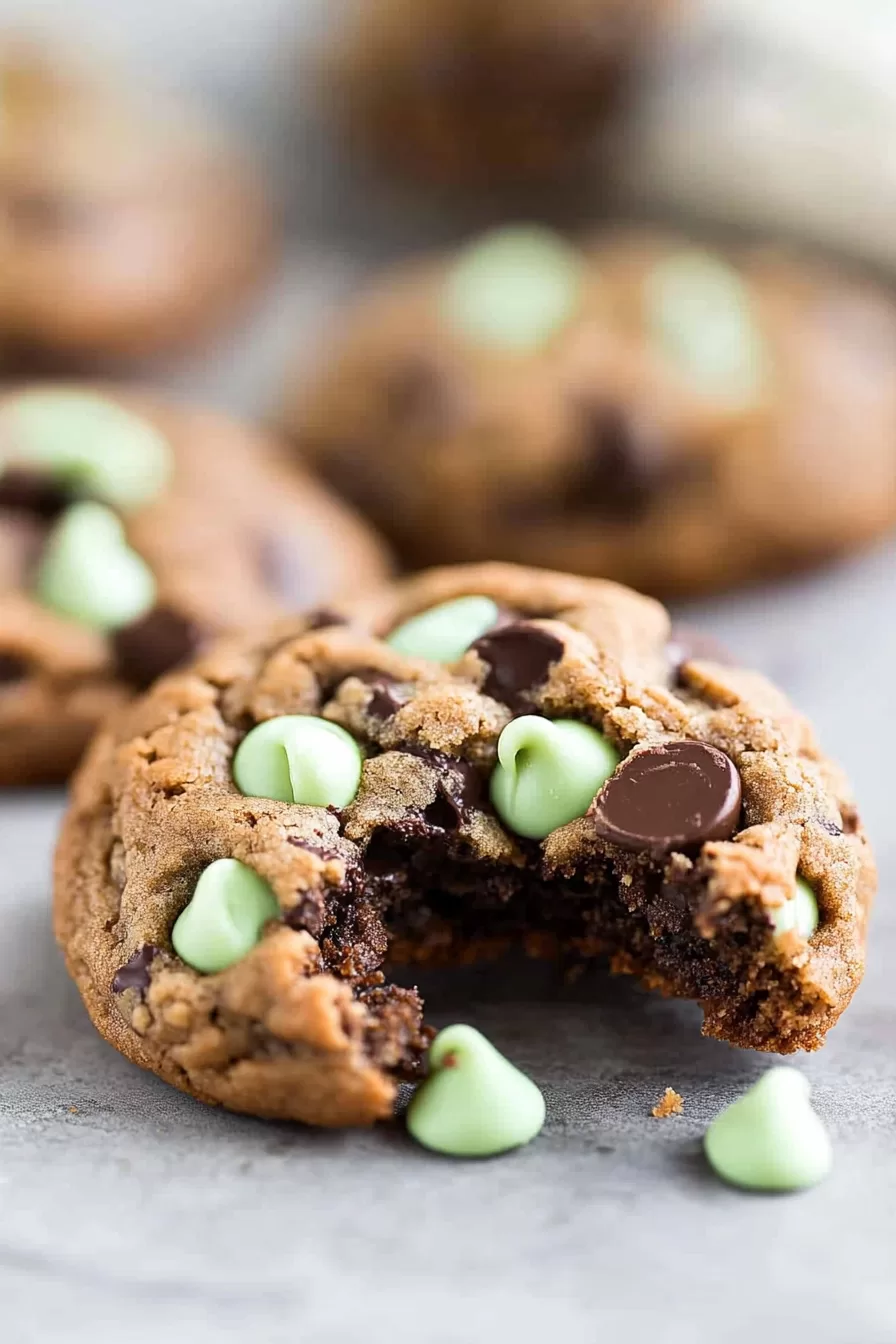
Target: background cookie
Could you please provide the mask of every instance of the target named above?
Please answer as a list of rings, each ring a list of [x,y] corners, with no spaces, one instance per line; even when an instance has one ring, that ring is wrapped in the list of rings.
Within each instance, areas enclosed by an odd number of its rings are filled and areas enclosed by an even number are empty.
[[[92,72],[60,63],[59,59],[0,43],[0,203],[0,360],[25,359],[34,351],[79,359],[130,357],[187,341],[229,315],[261,273],[271,249],[271,221],[260,184],[250,167],[211,131],[163,97],[137,96]]]
[[[0,783],[8,785],[64,779],[100,718],[168,668],[194,654],[210,635],[254,624],[381,580],[386,571],[385,553],[371,533],[312,479],[284,464],[261,434],[213,413],[157,403],[146,398],[58,386],[7,392],[0,400]]]
[[[618,104],[660,17],[671,8],[670,0],[535,0],[522,4],[506,0],[347,0],[337,10],[328,73],[334,84],[329,100],[353,136],[407,173],[423,179],[488,186],[496,181],[555,173],[582,154],[597,127]]]
[[[613,577],[657,593],[689,593],[788,570],[855,547],[890,526],[896,513],[896,313],[888,298],[819,267],[761,249],[724,255],[672,237],[623,234],[604,237],[580,251],[545,230],[519,228],[490,233],[454,257],[398,268],[356,304],[310,387],[292,388],[286,417],[302,448],[333,482],[393,536],[410,564],[495,557]]]
[[[705,1032],[740,1045],[782,1051],[817,1047],[850,998],[863,972],[866,916],[876,881],[873,861],[845,781],[819,751],[809,726],[762,676],[698,658],[670,641],[669,620],[660,605],[611,583],[494,565],[434,571],[322,620],[295,618],[256,638],[237,638],[163,681],[99,735],[77,776],[57,856],[54,922],[70,968],[98,1029],[127,1056],[201,1099],[262,1115],[325,1124],[362,1124],[390,1114],[398,1079],[416,1077],[428,1039],[419,993],[388,981],[389,961],[461,964],[521,943],[533,954],[587,959],[602,954],[655,989],[701,1002]]]

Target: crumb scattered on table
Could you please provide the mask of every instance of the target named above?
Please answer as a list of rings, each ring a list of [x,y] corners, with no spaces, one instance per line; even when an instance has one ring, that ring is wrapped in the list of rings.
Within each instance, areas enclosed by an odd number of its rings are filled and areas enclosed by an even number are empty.
[[[652,1109],[651,1113],[654,1118],[662,1119],[681,1114],[683,1110],[683,1099],[680,1094],[670,1087],[667,1087],[661,1099]]]

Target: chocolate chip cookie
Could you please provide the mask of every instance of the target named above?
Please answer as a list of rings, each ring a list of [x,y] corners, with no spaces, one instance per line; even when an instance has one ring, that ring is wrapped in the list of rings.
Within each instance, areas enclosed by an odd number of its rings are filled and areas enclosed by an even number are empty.
[[[110,394],[81,387],[48,385],[5,392],[0,398],[0,785],[65,779],[99,720],[169,668],[189,658],[210,637],[378,583],[387,572],[383,549],[366,527],[307,475],[297,474],[264,436],[214,414],[156,403],[137,394]]]
[[[209,128],[160,97],[142,99],[97,75],[36,51],[0,46],[0,366],[54,358],[74,363],[134,357],[189,340],[228,317],[262,273],[271,250],[271,222],[261,187],[249,166]]]
[[[401,171],[423,180],[479,186],[558,174],[582,158],[597,128],[619,107],[648,46],[672,6],[669,0],[534,0],[428,0],[343,0],[327,65],[332,105],[352,136]]]
[[[387,277],[351,311],[311,384],[290,389],[286,418],[301,444],[330,479],[392,535],[410,564],[500,559],[610,577],[662,595],[689,593],[783,572],[858,547],[891,526],[896,511],[896,308],[879,293],[823,269],[764,250],[724,255],[670,237],[611,235],[581,249],[543,229],[509,228],[477,240],[456,256],[406,267]]]
[[[496,564],[435,570],[333,611],[284,620],[257,637],[234,637],[165,679],[101,731],[76,777],[56,862],[55,928],[96,1027],[124,1054],[202,1100],[257,1114],[329,1125],[366,1123],[390,1114],[399,1080],[417,1078],[430,1035],[418,993],[389,980],[395,963],[464,963],[520,944],[534,954],[578,960],[602,956],[652,989],[700,1002],[706,1033],[738,1045],[785,1052],[818,1047],[862,979],[866,920],[875,885],[874,863],[847,785],[817,746],[808,724],[761,675],[692,654],[657,603],[611,583]]]

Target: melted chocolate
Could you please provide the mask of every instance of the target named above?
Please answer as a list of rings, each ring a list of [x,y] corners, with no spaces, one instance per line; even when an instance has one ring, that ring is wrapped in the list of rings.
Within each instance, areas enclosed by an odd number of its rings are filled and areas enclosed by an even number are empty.
[[[112,992],[118,994],[130,988],[144,994],[150,983],[150,966],[162,949],[152,944],[145,944],[135,952],[127,962],[115,972],[112,983]]]

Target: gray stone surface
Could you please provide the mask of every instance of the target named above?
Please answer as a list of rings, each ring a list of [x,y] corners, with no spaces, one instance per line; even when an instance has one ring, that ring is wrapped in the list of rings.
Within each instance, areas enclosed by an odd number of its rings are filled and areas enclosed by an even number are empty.
[[[519,1154],[478,1164],[440,1160],[409,1145],[398,1127],[365,1134],[325,1134],[255,1122],[202,1108],[122,1060],[95,1035],[61,966],[49,930],[49,863],[62,797],[52,794],[5,797],[0,807],[0,1335],[9,1344],[165,1339],[353,1344],[411,1338],[423,1344],[616,1340],[741,1344],[761,1338],[823,1344],[891,1344],[896,1337],[892,1252],[896,1188],[896,1012],[888,957],[896,958],[892,830],[896,553],[891,546],[809,578],[703,605],[688,612],[782,682],[817,722],[825,744],[851,771],[882,861],[882,893],[872,926],[869,977],[824,1050],[805,1064],[836,1142],[837,1166],[828,1184],[801,1197],[742,1196],[713,1182],[701,1162],[698,1139],[709,1118],[769,1062],[701,1039],[694,1009],[657,1001],[598,972],[573,990],[556,985],[549,971],[510,967],[444,978],[429,986],[434,1021],[469,1020],[482,1028],[545,1087],[550,1117],[541,1139]],[[205,89],[254,131],[271,163],[282,165],[296,241],[282,273],[241,332],[186,367],[150,370],[151,378],[243,410],[267,405],[295,328],[313,341],[323,311],[367,259],[425,231],[427,220],[409,214],[390,230],[385,196],[361,217],[326,177],[311,142],[290,153],[284,131],[289,83],[283,40],[308,13],[296,0],[0,0],[0,21],[15,15],[81,32],[171,80]],[[659,1123],[648,1112],[668,1083],[685,1095],[685,1116]]]

